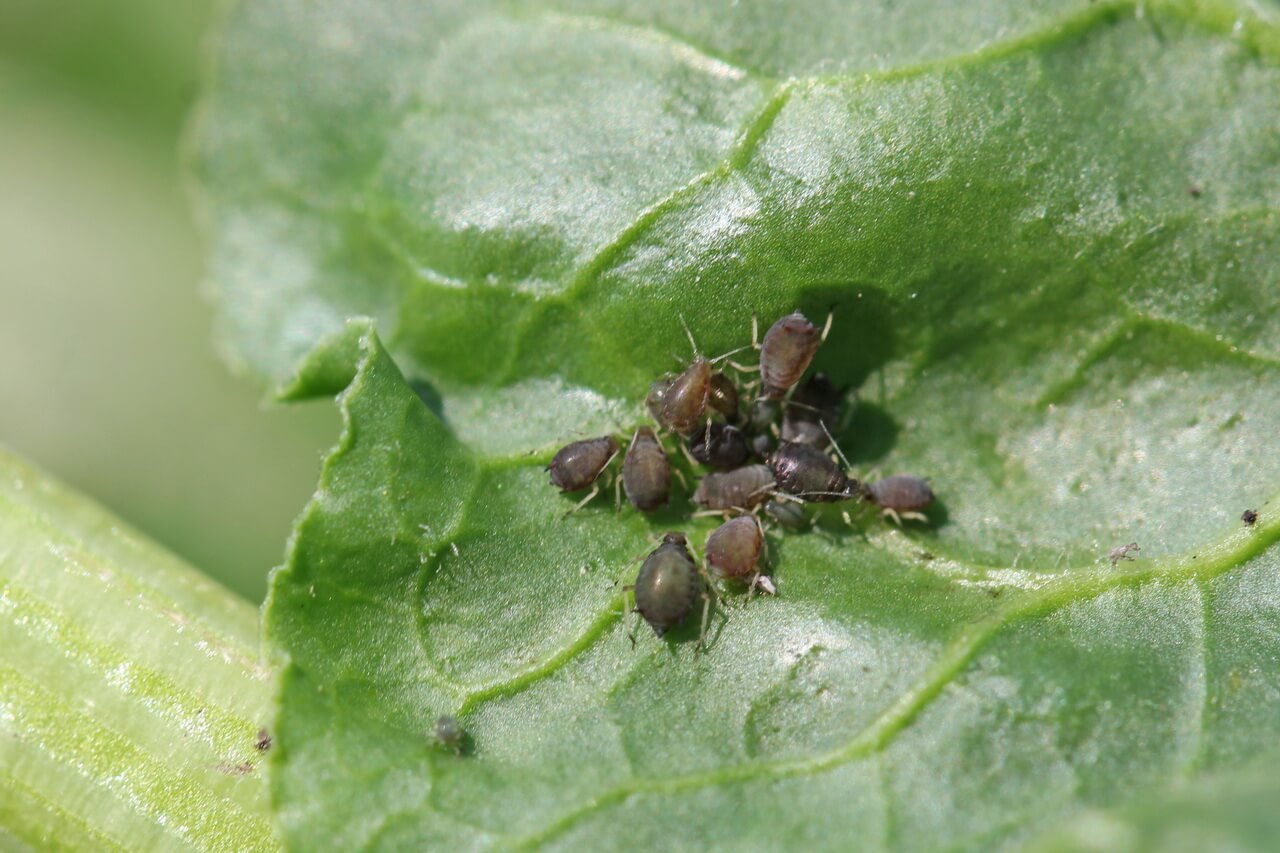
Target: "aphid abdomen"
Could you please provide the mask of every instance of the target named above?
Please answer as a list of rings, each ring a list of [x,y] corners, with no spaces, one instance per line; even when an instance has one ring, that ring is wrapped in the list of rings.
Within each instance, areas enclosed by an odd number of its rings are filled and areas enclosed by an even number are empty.
[[[866,491],[871,501],[881,508],[892,510],[899,513],[913,512],[926,508],[936,499],[927,479],[905,475],[893,475],[868,485]]]
[[[818,372],[796,388],[786,405],[781,428],[781,438],[785,441],[808,444],[825,448],[829,441],[829,433],[836,430],[839,407],[844,396],[824,372]]]
[[[659,425],[667,428],[663,420],[662,410],[666,393],[673,380],[672,376],[668,375],[651,383],[650,390],[645,401],[648,412]]]
[[[735,508],[749,508],[763,502],[775,487],[774,474],[767,465],[750,465],[728,472],[710,474],[702,478],[694,495],[694,502],[711,510],[725,510]]]
[[[764,504],[764,512],[770,519],[785,529],[796,531],[806,529],[809,525],[809,518],[802,504],[787,500],[771,500]]]
[[[735,423],[739,417],[739,395],[736,387],[730,378],[723,373],[717,372],[711,376],[707,401],[708,407],[719,413],[730,423]]]
[[[551,482],[565,492],[571,492],[586,488],[594,483],[610,460],[618,450],[617,440],[610,436],[572,442],[556,453],[546,470],[550,472]]]
[[[635,608],[660,638],[667,631],[683,622],[693,607],[701,592],[701,580],[696,566],[688,551],[685,536],[677,533],[668,533],[664,538],[663,543],[648,556],[642,565],[634,587]]]
[[[810,445],[788,442],[783,442],[776,451],[769,456],[768,463],[781,491],[814,502],[835,502],[852,498],[858,494],[857,482],[848,478],[838,464],[819,449]]]
[[[707,408],[707,400],[711,384],[711,363],[699,357],[682,373],[673,380],[662,395],[659,421],[661,426],[683,436],[689,436],[701,423]]]
[[[623,487],[629,501],[638,509],[645,512],[651,511],[665,505],[669,499],[672,478],[670,462],[651,428],[642,426],[636,432],[628,449],[623,462]]]
[[[723,578],[744,578],[755,572],[758,560],[763,547],[763,538],[759,524],[753,516],[739,516],[725,522],[712,533],[706,542],[705,557],[708,569],[717,576]]]
[[[779,398],[798,381],[811,362],[821,341],[822,332],[798,311],[777,320],[766,333],[761,345],[760,364],[764,397]]]
[[[689,449],[694,458],[700,462],[722,470],[735,468],[743,463],[749,454],[749,450],[745,437],[736,427],[718,422],[713,422],[695,431],[689,441]]]

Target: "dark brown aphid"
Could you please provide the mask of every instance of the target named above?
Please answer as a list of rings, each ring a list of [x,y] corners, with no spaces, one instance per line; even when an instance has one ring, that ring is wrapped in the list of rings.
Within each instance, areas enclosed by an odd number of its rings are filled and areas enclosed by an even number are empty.
[[[787,500],[770,500],[763,505],[764,513],[775,523],[785,529],[795,531],[806,529],[809,525],[810,521],[803,504]]]
[[[594,485],[590,494],[568,512],[572,512],[589,502],[600,491],[596,481],[619,450],[617,441],[611,436],[572,442],[557,452],[546,469],[550,472],[551,482],[563,492],[573,492]]]
[[[461,754],[463,741],[465,733],[457,719],[449,715],[442,715],[437,718],[434,727],[434,733],[437,743],[444,747],[453,750],[456,754]]]
[[[839,464],[817,448],[806,444],[784,442],[767,458],[767,463],[776,479],[779,490],[806,501],[819,502],[835,502],[852,499],[862,494],[861,486],[857,480],[847,476]]]
[[[260,728],[257,733],[255,744],[255,748],[261,751],[265,751],[269,750],[272,744],[272,738],[266,728]]]
[[[760,345],[760,369],[763,386],[762,395],[768,398],[780,398],[797,383],[811,362],[820,344],[824,340],[831,323],[830,315],[824,329],[820,330],[799,312],[795,312],[776,321],[766,333]]]
[[[677,532],[669,532],[664,537],[661,545],[649,554],[642,565],[633,588],[635,610],[651,626],[658,637],[662,637],[668,630],[681,624],[688,615],[699,597],[703,597],[704,605],[700,642],[705,636],[706,624],[710,601],[702,576],[688,550],[686,536]]]
[[[1242,513],[1241,518],[1242,522],[1247,526],[1253,526],[1257,521],[1259,516],[1256,510],[1248,509]]]
[[[766,500],[776,487],[774,476],[768,465],[750,465],[728,472],[707,474],[699,483],[693,497],[695,503],[710,510],[747,509]]]
[[[691,455],[699,462],[721,470],[732,469],[742,464],[747,458],[750,452],[745,437],[737,427],[719,422],[713,422],[697,431],[690,437],[688,445]]]
[[[730,378],[723,373],[717,372],[712,374],[707,401],[708,407],[723,416],[728,423],[735,423],[739,417],[739,395],[736,387]]]
[[[893,475],[867,485],[864,491],[866,499],[876,505],[888,516],[900,525],[902,518],[924,521],[928,520],[920,511],[928,506],[936,499],[927,479],[905,475]]]
[[[716,577],[743,581],[749,584],[748,594],[758,586],[768,594],[776,594],[776,589],[770,579],[760,573],[758,565],[765,543],[762,526],[754,516],[738,516],[727,521],[715,530],[708,538],[704,552],[705,561],[710,572]]]
[[[652,429],[648,427],[640,427],[636,431],[625,455],[623,465],[623,487],[629,501],[639,510],[648,512],[663,506],[668,502],[671,488],[672,470],[667,456]]]
[[[784,441],[808,444],[819,447],[826,447],[829,433],[836,428],[839,406],[844,395],[823,372],[818,372],[796,388],[786,405],[780,434]]]

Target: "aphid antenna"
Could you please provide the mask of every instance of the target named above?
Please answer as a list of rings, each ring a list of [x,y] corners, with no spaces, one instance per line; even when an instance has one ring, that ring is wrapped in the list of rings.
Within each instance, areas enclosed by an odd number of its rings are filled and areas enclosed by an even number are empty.
[[[749,345],[736,348],[724,353],[709,360],[712,364],[727,359],[731,356],[750,348]],[[727,362],[739,370],[744,370],[743,366],[737,364],[731,361]],[[750,368],[744,368],[749,372]]]
[[[824,421],[819,420],[819,424],[822,428],[824,433],[840,458],[845,467],[846,471],[851,470],[852,467],[840,448],[838,444],[827,428]]]
[[[700,352],[693,335],[681,312],[678,316],[681,324],[689,340],[695,358],[700,357]]]

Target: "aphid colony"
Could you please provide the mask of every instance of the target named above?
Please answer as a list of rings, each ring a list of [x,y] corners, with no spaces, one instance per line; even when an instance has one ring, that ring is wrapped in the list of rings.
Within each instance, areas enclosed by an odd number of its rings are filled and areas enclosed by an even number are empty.
[[[637,510],[648,513],[668,504],[674,477],[684,478],[672,464],[659,434],[672,434],[695,471],[713,469],[699,478],[691,499],[701,510],[694,515],[719,515],[727,519],[706,540],[703,566],[695,560],[685,534],[671,531],[644,561],[633,586],[634,610],[660,635],[683,622],[701,600],[702,618],[700,640],[704,640],[712,598],[719,595],[712,579],[737,581],[773,595],[776,587],[760,568],[766,552],[765,525],[800,531],[811,524],[805,504],[866,501],[899,523],[904,518],[925,520],[920,512],[935,499],[927,480],[898,474],[866,485],[848,474],[848,464],[832,438],[845,394],[821,371],[801,381],[830,329],[831,316],[822,330],[797,311],[776,321],[757,344],[754,326],[752,347],[759,351],[759,365],[747,367],[728,360],[738,349],[713,359],[703,358],[689,334],[695,357],[683,372],[653,381],[645,404],[658,429],[641,425],[624,445],[611,435],[577,441],[560,448],[547,467],[552,483],[564,492],[591,491],[568,512],[580,509],[600,492],[599,480],[621,453],[621,476],[615,484]],[[716,364],[723,361],[739,376],[759,373],[751,382],[736,381]]]

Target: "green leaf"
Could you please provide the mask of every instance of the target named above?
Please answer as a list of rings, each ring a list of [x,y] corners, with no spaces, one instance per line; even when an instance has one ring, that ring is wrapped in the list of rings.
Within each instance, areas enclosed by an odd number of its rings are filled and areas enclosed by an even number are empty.
[[[479,457],[459,444],[406,383],[366,322],[356,322],[307,362],[286,393],[301,396],[331,388],[345,355],[357,356],[340,404],[347,428],[298,527],[288,564],[274,577],[268,611],[268,639],[287,654],[273,785],[285,833],[297,846],[522,845],[554,841],[569,846],[661,846],[676,825],[689,845],[776,844],[858,837],[873,847],[985,846],[1022,837],[1046,820],[1084,805],[1109,804],[1174,778],[1238,762],[1278,734],[1270,699],[1280,682],[1272,651],[1280,588],[1280,517],[1226,529],[1191,553],[1112,566],[1102,559],[1062,570],[987,568],[923,552],[938,547],[939,533],[910,536],[872,524],[865,539],[836,527],[774,541],[780,597],[725,612],[707,654],[695,654],[690,628],[664,644],[641,632],[634,649],[620,620],[620,587],[653,529],[680,523],[675,510],[647,520],[601,507],[562,518],[565,502],[528,460]],[[473,752],[460,758],[435,746],[429,736],[434,718],[458,713],[472,738]],[[694,523],[698,544],[711,525]]]
[[[186,847],[203,850],[274,850],[258,731],[269,721],[269,672],[259,663],[255,609],[129,529],[95,505],[0,449],[0,846],[8,848],[113,850]]]
[[[1216,3],[970,4],[963,13],[917,4],[871,7],[580,3],[557,10],[333,3],[322,9],[243,3],[230,19],[197,141],[225,339],[237,359],[300,398],[342,391],[346,429],[272,588],[268,637],[286,658],[275,794],[285,835],[300,847],[378,845],[751,846],[848,843],[873,848],[984,848],[1021,842],[1082,810],[1119,807],[1205,773],[1226,774],[1276,739],[1277,534],[1280,325],[1280,25],[1273,10]],[[901,531],[873,521],[773,539],[779,597],[726,612],[707,655],[694,655],[689,630],[666,643],[641,634],[632,650],[618,592],[659,531],[684,528],[699,547],[712,523],[687,521],[683,504],[648,519],[600,503],[571,517],[540,469],[558,442],[639,423],[647,383],[688,355],[682,315],[707,354],[746,344],[753,312],[767,322],[797,306],[815,318],[836,311],[817,363],[863,398],[841,441],[858,469],[930,474],[942,499],[930,525]],[[461,759],[432,747],[428,732],[439,713],[459,714],[475,749]],[[1110,566],[1108,551],[1136,540],[1139,560]],[[385,352],[364,320],[343,330],[350,314],[376,317]],[[1238,521],[1247,506],[1263,512],[1255,529]]]

